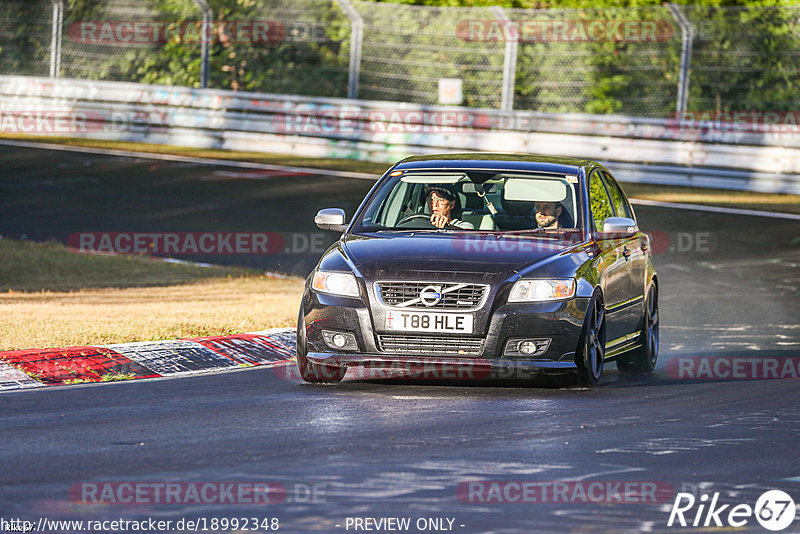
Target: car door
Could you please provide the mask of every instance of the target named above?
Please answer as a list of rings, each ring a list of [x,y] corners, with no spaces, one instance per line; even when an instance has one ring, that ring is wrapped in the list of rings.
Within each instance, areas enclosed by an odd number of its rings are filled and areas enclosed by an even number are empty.
[[[640,327],[640,320],[642,316],[642,301],[644,294],[644,278],[646,266],[645,254],[643,248],[643,234],[637,233],[621,240],[623,257],[629,280],[624,301],[619,311],[621,318],[625,325],[625,333],[635,333]],[[610,197],[615,216],[620,217],[626,217],[635,220],[633,212],[624,194],[614,178],[608,172],[602,172],[603,180]]]
[[[594,170],[590,175],[588,184],[590,209],[595,239],[600,251],[600,257],[597,263],[600,276],[600,286],[603,292],[606,315],[606,332],[607,346],[610,347],[618,343],[620,338],[625,336],[627,327],[625,314],[619,312],[624,309],[625,301],[629,298],[630,290],[630,276],[628,259],[623,255],[625,240],[621,239],[616,235],[606,235],[602,232],[605,219],[614,216],[613,206],[604,183],[602,171]]]

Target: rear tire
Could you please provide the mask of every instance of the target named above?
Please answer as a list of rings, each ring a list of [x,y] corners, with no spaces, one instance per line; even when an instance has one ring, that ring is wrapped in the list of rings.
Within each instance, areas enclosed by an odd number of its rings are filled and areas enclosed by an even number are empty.
[[[297,324],[296,345],[296,360],[299,373],[303,380],[310,383],[321,384],[335,384],[341,382],[346,372],[346,368],[336,366],[320,365],[308,360],[307,355],[307,340],[306,336],[304,316],[301,308],[299,315]]]
[[[585,386],[595,386],[601,378],[604,363],[606,338],[605,319],[605,310],[602,298],[598,292],[592,297],[585,317],[583,330],[580,337],[576,358],[579,383]]]
[[[649,374],[655,369],[658,355],[659,339],[658,288],[654,282],[648,290],[644,306],[642,329],[640,341],[641,346],[627,354],[620,356],[617,362],[618,369],[622,372],[633,374]]]

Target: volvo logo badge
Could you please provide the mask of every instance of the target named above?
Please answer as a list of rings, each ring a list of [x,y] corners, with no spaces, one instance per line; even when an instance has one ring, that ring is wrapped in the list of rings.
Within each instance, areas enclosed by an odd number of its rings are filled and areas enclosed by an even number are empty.
[[[427,286],[421,290],[419,297],[421,301],[425,306],[430,307],[434,306],[440,302],[442,297],[441,290],[441,286],[434,286],[430,285],[432,286]]]

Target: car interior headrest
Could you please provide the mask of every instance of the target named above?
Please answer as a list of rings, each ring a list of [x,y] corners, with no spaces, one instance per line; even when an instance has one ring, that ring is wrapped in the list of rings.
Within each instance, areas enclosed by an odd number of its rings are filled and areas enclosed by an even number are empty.
[[[509,200],[505,199],[501,202],[506,213],[511,216],[520,216],[518,217],[527,216],[534,217],[535,213],[535,202],[529,201]]]

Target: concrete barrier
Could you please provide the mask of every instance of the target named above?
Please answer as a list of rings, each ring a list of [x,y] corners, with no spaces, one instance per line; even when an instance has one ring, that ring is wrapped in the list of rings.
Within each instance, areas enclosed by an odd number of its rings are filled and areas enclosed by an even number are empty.
[[[303,156],[349,158],[391,163],[410,154],[477,151],[529,153],[584,157],[612,164],[621,162],[620,180],[775,192],[800,193],[800,134],[711,128],[689,121],[575,114],[558,115],[530,112],[489,110],[329,98],[317,98],[137,84],[13,76],[0,76],[0,132],[57,135],[223,149],[293,154]]]

